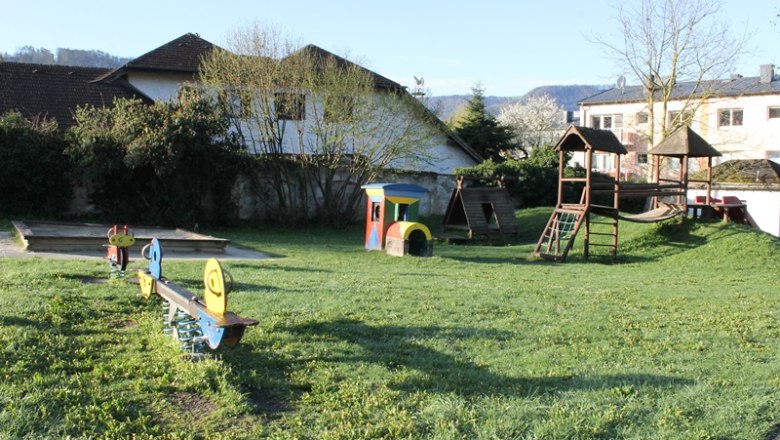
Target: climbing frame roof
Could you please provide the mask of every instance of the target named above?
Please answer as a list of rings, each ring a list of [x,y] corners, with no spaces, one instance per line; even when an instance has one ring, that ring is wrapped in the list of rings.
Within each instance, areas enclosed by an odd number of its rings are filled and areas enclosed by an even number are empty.
[[[587,150],[620,154],[628,154],[625,148],[612,131],[571,125],[564,134],[556,146],[556,151],[587,151]]]

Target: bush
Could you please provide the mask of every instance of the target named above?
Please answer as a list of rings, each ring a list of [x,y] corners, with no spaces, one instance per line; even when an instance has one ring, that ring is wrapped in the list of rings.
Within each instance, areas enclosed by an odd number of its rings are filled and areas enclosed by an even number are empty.
[[[85,180],[92,189],[91,198],[96,207],[115,222],[130,223],[154,223],[172,226],[191,226],[197,224],[224,224],[236,218],[236,205],[231,197],[231,191],[237,177],[246,165],[246,152],[229,133],[227,120],[218,104],[192,90],[183,90],[179,102],[160,102],[150,106],[129,100],[117,100],[112,108],[78,108],[76,115],[78,124],[71,132],[71,146],[67,152],[81,168]]]
[[[15,215],[47,216],[61,213],[68,210],[71,198],[71,184],[68,178],[70,163],[64,152],[66,145],[64,137],[57,129],[56,122],[43,120],[37,121],[28,121],[17,112],[10,112],[0,116],[0,163],[2,167],[0,174],[0,215],[6,216]]]
[[[510,159],[499,163],[487,160],[476,166],[457,169],[456,173],[471,177],[486,177],[505,176],[507,180],[507,188],[516,203],[516,208],[528,208],[540,206],[555,206],[557,199],[559,154],[551,147],[542,147],[533,150],[529,158],[521,160]],[[566,168],[565,174],[570,177],[584,175],[584,169],[578,168]],[[567,188],[567,191],[581,191],[581,186],[577,188]]]

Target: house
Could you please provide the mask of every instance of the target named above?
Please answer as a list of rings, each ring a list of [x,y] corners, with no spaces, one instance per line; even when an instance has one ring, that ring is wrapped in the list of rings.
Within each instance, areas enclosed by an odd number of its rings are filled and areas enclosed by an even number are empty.
[[[115,69],[100,69],[79,67],[0,62],[0,114],[13,110],[21,112],[27,118],[55,118],[62,129],[75,125],[73,117],[75,109],[81,105],[110,106],[115,98],[137,98],[149,103],[156,101],[175,99],[183,85],[197,81],[201,59],[217,46],[192,33],[188,33],[142,55]],[[457,167],[472,166],[482,161],[481,156],[454,134],[437,118],[428,112],[425,119],[437,128],[438,134],[429,146],[435,161],[400,168],[404,171],[414,171],[422,173],[452,174]],[[403,86],[374,72],[364,69],[372,76],[377,93],[388,91],[399,93],[408,93]],[[336,57],[344,64],[348,61],[314,45],[309,45],[300,50]]]
[[[672,97],[668,102],[667,115],[658,115],[662,106],[658,101],[654,109],[655,117],[664,117],[669,122],[685,107],[686,99],[692,96],[702,102],[689,117],[691,128],[723,154],[715,164],[734,159],[768,159],[780,162],[780,79],[775,74],[775,65],[761,65],[758,76],[746,77],[735,75],[728,79],[707,81],[700,84],[693,82],[682,82],[674,85]],[[580,101],[580,117],[582,126],[611,130],[625,146],[629,153],[622,158],[621,169],[630,177],[646,176],[648,168],[648,133],[649,127],[647,103],[642,86],[625,86],[610,89]],[[615,168],[611,156],[605,155],[594,159],[597,171],[610,172]],[[655,137],[659,140],[659,134],[656,130]]]

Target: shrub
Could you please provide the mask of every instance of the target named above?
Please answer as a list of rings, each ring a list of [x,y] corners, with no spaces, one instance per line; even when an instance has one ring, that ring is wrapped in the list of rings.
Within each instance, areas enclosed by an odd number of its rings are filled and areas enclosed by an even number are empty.
[[[511,159],[498,163],[488,159],[477,166],[457,169],[456,173],[471,177],[486,177],[505,176],[507,180],[507,189],[515,200],[517,208],[527,208],[541,206],[554,206],[557,201],[558,175],[559,156],[553,147],[542,147],[533,150],[529,158],[520,160]],[[566,168],[565,174],[570,177],[584,175],[584,170],[580,168]],[[567,188],[568,191],[578,191],[578,188]]]
[[[132,100],[117,100],[112,108],[79,107],[76,114],[78,125],[71,130],[71,145],[68,152],[82,170],[85,181],[92,187],[91,198],[96,207],[115,222],[156,223],[174,226],[201,224],[223,224],[235,218],[236,206],[231,197],[231,191],[237,177],[245,167],[246,153],[229,133],[227,120],[218,104],[192,90],[184,89],[178,102],[160,102],[148,106]]]
[[[0,116],[0,163],[2,167],[0,174],[0,215],[21,215],[44,216],[62,213],[68,209],[71,198],[71,185],[68,179],[70,164],[64,152],[66,145],[63,135],[58,131],[56,122],[43,120],[28,121],[18,112],[10,112]]]

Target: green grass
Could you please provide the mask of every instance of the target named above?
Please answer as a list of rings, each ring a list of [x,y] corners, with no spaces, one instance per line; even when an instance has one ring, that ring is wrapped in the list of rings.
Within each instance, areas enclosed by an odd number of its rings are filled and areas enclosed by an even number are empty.
[[[362,228],[289,231],[266,227],[208,231],[240,245],[283,256],[272,260],[223,262],[237,282],[228,307],[243,316],[259,319],[235,349],[211,353],[205,362],[189,362],[160,330],[159,302],[142,300],[130,283],[83,284],[83,277],[107,277],[108,267],[103,262],[0,258],[0,438],[254,438],[363,439],[367,438],[498,439],[568,438],[765,439],[777,434],[780,423],[780,344],[778,263],[780,244],[776,238],[731,224],[672,221],[656,225],[621,224],[619,258],[613,265],[600,258],[585,260],[577,247],[565,265],[539,261],[530,255],[550,210],[519,211],[520,240],[512,246],[434,244],[434,258],[396,258],[362,249]],[[166,276],[197,292],[201,287],[203,262],[164,261]]]

